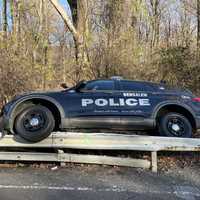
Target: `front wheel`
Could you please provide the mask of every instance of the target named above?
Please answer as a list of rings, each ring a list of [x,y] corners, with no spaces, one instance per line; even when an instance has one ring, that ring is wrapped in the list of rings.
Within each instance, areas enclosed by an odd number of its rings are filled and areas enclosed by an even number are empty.
[[[174,137],[180,137],[187,138],[191,138],[192,136],[193,131],[192,126],[189,120],[184,116],[178,113],[168,113],[168,114],[161,116],[158,120],[158,126],[159,132],[161,136]]]
[[[38,142],[49,136],[53,130],[55,126],[55,121],[52,112],[47,108],[43,106],[39,105],[34,105],[29,107],[22,110],[17,116],[14,123],[14,128],[17,134],[21,137],[30,142]]]

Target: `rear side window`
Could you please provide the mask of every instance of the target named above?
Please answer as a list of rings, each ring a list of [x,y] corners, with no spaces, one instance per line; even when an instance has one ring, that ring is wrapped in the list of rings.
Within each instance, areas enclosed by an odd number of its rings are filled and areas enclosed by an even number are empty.
[[[130,81],[121,81],[121,90],[124,91],[152,91],[153,89],[152,87],[147,85],[148,84],[138,82]]]
[[[84,90],[89,90],[104,91],[113,90],[115,89],[114,82],[114,81],[107,80],[103,81],[105,80],[101,80],[97,81],[92,81],[87,83],[83,89]]]

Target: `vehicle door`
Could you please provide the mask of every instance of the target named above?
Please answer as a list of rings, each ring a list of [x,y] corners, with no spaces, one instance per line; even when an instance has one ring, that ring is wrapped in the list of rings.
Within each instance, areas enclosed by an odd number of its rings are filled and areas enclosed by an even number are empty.
[[[118,104],[116,104],[117,97],[115,96],[116,92],[116,86],[114,80],[95,80],[93,81],[89,81],[81,88],[72,95],[69,111],[70,123],[72,127],[99,128],[107,128],[107,127],[120,125],[120,109]]]
[[[134,81],[129,81],[124,80],[120,81],[120,95],[122,100],[121,101],[121,114],[120,112],[121,118],[121,125],[124,126],[140,126],[147,125],[144,123],[149,123],[148,119],[151,115],[152,109],[152,105],[153,101],[152,101],[154,89],[146,83]]]

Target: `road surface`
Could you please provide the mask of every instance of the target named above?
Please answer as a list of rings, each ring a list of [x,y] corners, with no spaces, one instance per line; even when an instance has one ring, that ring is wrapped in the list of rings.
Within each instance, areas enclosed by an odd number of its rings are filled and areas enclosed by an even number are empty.
[[[85,166],[69,165],[65,168],[49,169],[40,168],[36,169],[30,167],[20,168],[0,168],[0,199],[5,200],[33,200],[37,199],[46,200],[64,199],[69,200],[81,199],[86,200],[116,200],[120,199],[131,200],[137,199],[146,200],[167,199],[200,200],[200,174],[199,169],[192,169],[188,168],[167,173],[156,174],[149,171],[145,171],[140,169],[122,168],[99,166]]]

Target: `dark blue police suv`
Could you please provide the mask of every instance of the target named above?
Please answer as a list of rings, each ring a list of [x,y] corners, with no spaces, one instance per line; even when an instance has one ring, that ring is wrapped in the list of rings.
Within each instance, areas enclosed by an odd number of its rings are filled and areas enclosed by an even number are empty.
[[[195,97],[190,91],[182,89],[171,87],[164,84],[160,84],[148,82],[125,80],[115,76],[114,78],[102,80],[82,81],[72,88],[65,88],[64,90],[55,92],[39,92],[29,93],[18,96],[4,106],[2,111],[3,131],[18,135],[30,142],[37,142],[47,137],[53,131],[64,130],[73,128],[96,129],[110,129],[143,130],[154,130],[162,136],[177,137],[192,137],[193,133],[200,127],[200,98]]]

